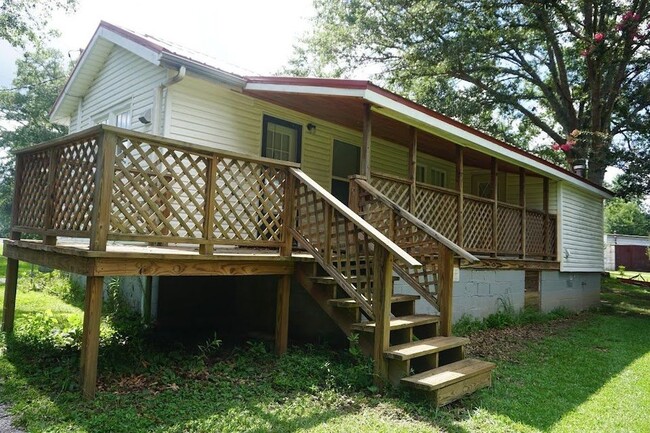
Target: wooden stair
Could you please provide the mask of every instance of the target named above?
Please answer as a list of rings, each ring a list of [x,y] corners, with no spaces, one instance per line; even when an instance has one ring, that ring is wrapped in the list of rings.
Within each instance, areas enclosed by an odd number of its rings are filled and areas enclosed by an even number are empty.
[[[441,406],[456,400],[481,388],[491,385],[491,371],[495,368],[494,364],[479,360],[465,358],[464,346],[469,343],[469,338],[440,336],[439,315],[415,314],[415,303],[420,297],[416,295],[393,294],[391,298],[391,317],[389,323],[390,345],[383,353],[388,366],[388,379],[393,386],[406,386],[426,391],[436,405]],[[375,322],[365,318],[357,302],[338,289],[333,277],[317,275],[318,267],[307,271],[304,267],[297,275],[303,286],[347,335],[358,332],[361,349],[367,354],[372,355],[372,343],[375,330]]]

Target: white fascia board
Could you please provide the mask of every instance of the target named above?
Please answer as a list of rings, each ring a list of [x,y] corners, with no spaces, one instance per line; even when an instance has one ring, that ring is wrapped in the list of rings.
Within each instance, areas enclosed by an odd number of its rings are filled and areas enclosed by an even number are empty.
[[[470,144],[474,147],[491,155],[525,167],[540,174],[549,175],[559,180],[565,181],[604,198],[610,198],[610,195],[588,184],[582,182],[560,171],[532,159],[523,156],[515,152],[458,127],[450,124],[413,108],[404,105],[399,102],[370,90],[365,90],[364,98],[370,102],[416,120],[437,129],[446,131],[463,142]]]
[[[127,50],[149,62],[155,65],[159,65],[161,56],[160,52],[146,47],[141,44],[105,28],[100,28],[98,32],[97,36],[105,39]]]
[[[284,84],[273,84],[248,82],[245,86],[245,90],[256,91],[265,91],[281,93],[306,94],[311,94],[329,96],[342,96],[363,98],[365,95],[365,89],[354,89],[327,87],[315,86],[308,86]]]

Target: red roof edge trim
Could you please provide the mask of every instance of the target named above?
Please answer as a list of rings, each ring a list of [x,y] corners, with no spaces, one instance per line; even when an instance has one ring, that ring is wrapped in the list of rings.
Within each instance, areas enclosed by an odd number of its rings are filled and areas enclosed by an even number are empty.
[[[161,46],[128,30],[102,20],[99,25],[98,30],[101,28],[105,28],[118,34],[136,43],[152,50],[156,51],[160,53],[165,50],[164,47]]]
[[[327,78],[316,78],[308,77],[304,78],[300,77],[277,77],[255,76],[247,76],[245,78],[247,82],[251,83],[274,84],[281,85],[310,86],[348,89],[367,89],[373,84],[369,81],[365,80],[337,79]]]

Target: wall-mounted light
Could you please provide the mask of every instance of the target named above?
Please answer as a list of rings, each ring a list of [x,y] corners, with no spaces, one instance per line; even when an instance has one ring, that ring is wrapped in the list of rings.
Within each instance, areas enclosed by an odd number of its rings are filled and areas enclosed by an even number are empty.
[[[138,119],[142,124],[146,125],[151,123],[152,112],[151,109],[149,109],[145,111]]]
[[[308,123],[307,126],[308,131],[312,134],[315,134],[316,130],[316,125],[312,123]]]

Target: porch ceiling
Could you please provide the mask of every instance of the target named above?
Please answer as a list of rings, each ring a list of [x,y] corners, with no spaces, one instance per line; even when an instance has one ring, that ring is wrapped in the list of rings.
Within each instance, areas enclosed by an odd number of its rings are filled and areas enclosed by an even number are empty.
[[[314,117],[316,124],[318,119],[340,125],[358,131],[362,131],[363,127],[364,99],[359,97],[273,92],[254,90],[244,90],[244,94]],[[374,110],[372,116],[372,135],[406,147],[410,146],[410,125],[384,115]],[[456,158],[455,144],[449,140],[418,129],[418,150],[448,161],[455,162]],[[466,165],[490,170],[491,165],[491,157],[485,154],[469,148],[465,148],[464,160]],[[500,161],[498,171],[517,173],[520,168],[512,164]],[[526,175],[537,176],[530,172]]]

